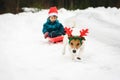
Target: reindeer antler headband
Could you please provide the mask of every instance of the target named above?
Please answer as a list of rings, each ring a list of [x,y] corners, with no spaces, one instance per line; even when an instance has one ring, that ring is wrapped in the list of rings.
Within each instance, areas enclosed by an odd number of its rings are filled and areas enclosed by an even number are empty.
[[[66,33],[69,37],[72,36],[72,32],[71,28],[68,28],[66,27],[64,28]]]
[[[89,29],[84,29],[80,30],[80,35],[78,36],[73,36],[72,33],[73,29],[72,31],[71,28],[69,28],[65,27],[66,34],[68,35],[69,39],[69,44],[71,40],[75,39],[79,39],[82,45],[82,40],[85,40],[84,36],[87,36],[88,30]]]

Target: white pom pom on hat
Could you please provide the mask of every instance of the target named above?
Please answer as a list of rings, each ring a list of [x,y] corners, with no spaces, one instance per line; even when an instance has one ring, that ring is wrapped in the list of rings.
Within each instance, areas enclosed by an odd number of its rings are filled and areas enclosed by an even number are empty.
[[[49,18],[51,16],[57,16],[58,18],[58,11],[56,7],[50,7],[48,14]]]

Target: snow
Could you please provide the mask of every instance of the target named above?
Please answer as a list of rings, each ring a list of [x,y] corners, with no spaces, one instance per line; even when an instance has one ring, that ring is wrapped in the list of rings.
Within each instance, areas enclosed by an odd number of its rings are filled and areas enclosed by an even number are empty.
[[[42,32],[42,27],[45,22],[48,15],[47,14],[48,10],[42,10],[38,12],[33,13],[29,11],[17,14],[16,15],[9,13],[4,14],[0,15],[0,80],[120,80],[120,47],[120,36],[119,38],[120,32],[120,9],[114,8],[109,8],[99,7],[97,8],[90,8],[83,10],[67,11],[69,10],[63,9],[63,8],[59,10],[59,21],[65,26],[67,26],[79,28],[89,28],[89,34],[86,38],[85,46],[85,50],[83,54],[81,56],[82,60],[79,62],[72,61],[69,52],[67,51],[66,55],[62,55],[62,43],[54,44],[50,43],[46,40],[44,38]],[[28,9],[26,8],[26,10],[30,10]]]

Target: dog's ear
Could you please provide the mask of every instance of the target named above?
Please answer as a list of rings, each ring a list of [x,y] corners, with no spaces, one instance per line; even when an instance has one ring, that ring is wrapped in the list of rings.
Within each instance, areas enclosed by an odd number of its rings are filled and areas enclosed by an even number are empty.
[[[85,41],[86,40],[85,37],[81,37],[82,41],[84,40]]]
[[[67,38],[70,39],[70,37]]]
[[[72,37],[70,36],[68,36],[69,41]]]
[[[85,37],[79,37],[79,39],[81,44],[81,46],[86,39],[85,38]]]

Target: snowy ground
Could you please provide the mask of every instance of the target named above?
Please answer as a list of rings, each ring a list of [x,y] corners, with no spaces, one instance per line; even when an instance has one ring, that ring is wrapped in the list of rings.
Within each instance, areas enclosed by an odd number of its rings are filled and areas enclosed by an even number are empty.
[[[20,13],[15,15],[10,13],[0,15],[0,80],[120,80],[120,41],[120,36],[119,38],[120,32],[120,9],[112,8],[108,8],[106,9],[102,7],[98,8],[89,8],[85,10],[82,10],[68,11],[64,9],[60,9],[59,12],[59,21],[65,26],[71,26],[71,28],[75,22],[75,27],[82,28],[86,27],[89,28],[90,32],[86,42],[84,55],[83,53],[82,55],[82,59],[80,62],[76,62],[72,61],[69,52],[64,56],[62,54],[62,43],[54,44],[49,43],[43,38],[42,31],[42,26],[45,21],[46,21],[47,15],[48,10],[42,10],[38,12],[34,13],[30,12],[26,12]]]

